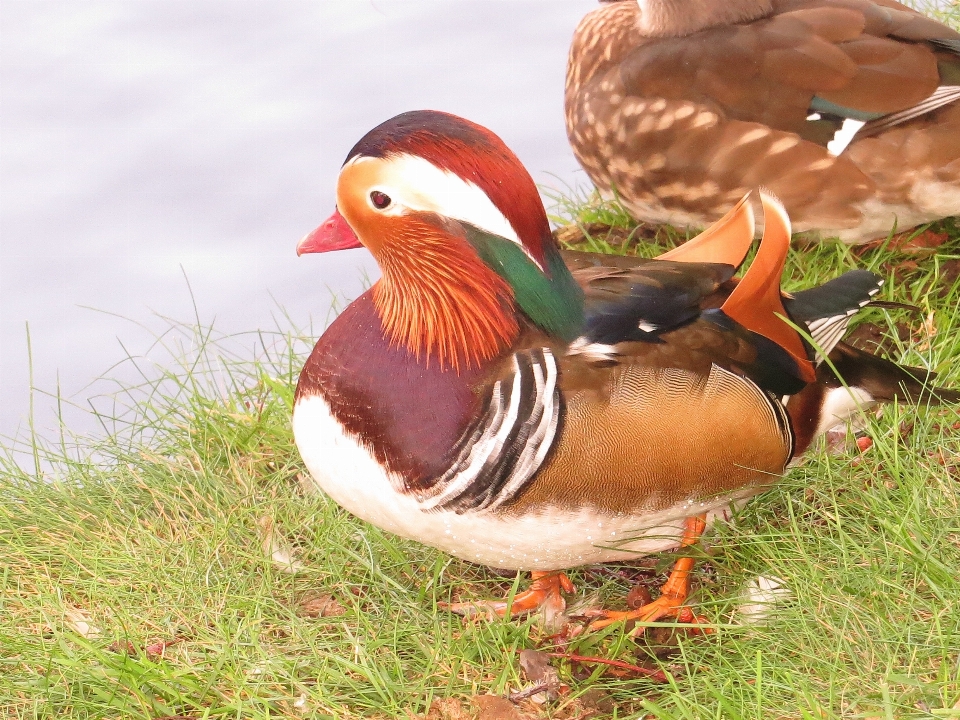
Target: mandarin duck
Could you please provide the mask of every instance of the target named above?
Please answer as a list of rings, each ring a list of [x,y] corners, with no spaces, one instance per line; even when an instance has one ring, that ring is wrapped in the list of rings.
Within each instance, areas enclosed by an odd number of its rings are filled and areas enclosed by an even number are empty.
[[[893,0],[613,0],[588,13],[577,27],[569,53],[565,94],[566,128],[573,152],[603,197],[615,197],[635,219],[683,227],[706,227],[752,187],[768,187],[784,204],[796,230],[857,244],[960,212],[960,33]]]
[[[338,504],[365,521],[467,560],[497,568],[535,571],[535,582],[511,602],[455,603],[451,609],[465,613],[482,606],[505,615],[559,604],[571,583],[561,571],[588,563],[626,560],[693,542],[722,508],[764,490],[822,432],[881,399],[960,401],[960,393],[924,387],[929,376],[840,343],[849,317],[867,303],[882,281],[867,271],[852,271],[817,288],[784,296],[779,287],[790,236],[789,218],[773,196],[761,195],[767,222],[757,255],[742,278],[733,277],[754,239],[754,216],[746,197],[705,233],[653,260],[561,251],[553,238],[536,186],[517,158],[493,132],[450,114],[421,110],[400,115],[371,130],[348,154],[337,183],[337,211],[298,245],[298,254],[365,246],[375,257],[383,276],[346,308],[321,336],[299,376],[293,420],[296,443],[314,482]],[[680,558],[658,599],[628,617],[649,620],[684,613],[691,559]],[[609,612],[594,624],[621,621],[629,616]],[[811,348],[793,326],[805,327],[817,347]]]

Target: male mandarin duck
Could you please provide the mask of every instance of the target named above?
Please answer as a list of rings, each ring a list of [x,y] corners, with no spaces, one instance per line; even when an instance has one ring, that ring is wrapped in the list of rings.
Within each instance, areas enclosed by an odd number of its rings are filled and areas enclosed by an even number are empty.
[[[567,133],[576,157],[603,196],[615,196],[636,219],[685,227],[705,227],[752,187],[766,186],[783,202],[797,230],[859,243],[960,212],[960,33],[893,0],[613,0],[586,14],[574,34],[568,61],[565,98]]]
[[[344,508],[376,526],[474,562],[498,568],[535,571],[536,582],[512,601],[513,613],[562,602],[561,591],[571,586],[561,571],[587,563],[624,560],[695,542],[711,515],[768,487],[817,435],[878,399],[917,400],[928,376],[837,342],[850,316],[867,303],[882,281],[870,272],[852,271],[815,289],[782,296],[779,283],[790,238],[789,219],[773,196],[762,194],[767,224],[756,258],[739,281],[733,277],[753,241],[755,222],[746,198],[705,234],[653,260],[559,251],[533,180],[504,143],[489,130],[450,114],[421,110],[400,115],[371,130],[348,154],[337,184],[337,212],[298,245],[298,254],[366,246],[382,268],[382,278],[348,306],[321,336],[300,375],[292,423],[298,448],[317,485]],[[659,600],[629,616],[646,620],[678,614],[686,596],[690,558],[680,559]],[[787,321],[805,325],[849,386],[847,390]],[[461,613],[482,605],[505,614],[506,602],[454,604]],[[957,402],[958,392],[932,389],[924,397]],[[610,612],[599,624],[618,621],[625,616]]]

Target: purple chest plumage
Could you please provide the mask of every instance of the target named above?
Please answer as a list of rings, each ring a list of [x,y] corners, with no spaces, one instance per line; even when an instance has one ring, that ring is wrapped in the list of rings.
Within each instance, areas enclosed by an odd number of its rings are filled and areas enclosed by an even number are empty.
[[[354,436],[389,470],[403,476],[410,491],[427,486],[448,468],[450,451],[475,413],[477,400],[473,388],[484,373],[477,368],[442,369],[436,359],[418,358],[406,348],[394,345],[384,333],[381,320],[373,304],[371,291],[367,291],[351,304],[331,325],[319,340],[301,372],[296,398],[320,394],[328,404],[331,412],[349,434]]]

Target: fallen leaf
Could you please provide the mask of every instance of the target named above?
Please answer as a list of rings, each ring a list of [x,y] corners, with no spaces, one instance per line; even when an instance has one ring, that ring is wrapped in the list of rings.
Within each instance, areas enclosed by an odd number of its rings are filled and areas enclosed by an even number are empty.
[[[920,341],[916,349],[921,352],[930,348],[932,343],[932,339],[937,335],[937,328],[935,322],[935,314],[931,310],[923,322],[919,333]]]
[[[550,665],[550,658],[547,654],[531,649],[525,649],[520,652],[519,659],[520,665],[526,679],[533,682],[544,681],[547,677],[548,671],[552,669]]]
[[[99,628],[92,624],[90,616],[85,610],[74,608],[67,608],[64,612],[64,619],[67,626],[76,633],[85,638],[90,639],[98,637],[101,632]]]
[[[941,246],[949,240],[949,233],[940,233],[927,229],[915,235],[911,232],[902,233],[894,237],[890,247],[907,254],[923,256],[933,254]]]
[[[520,652],[519,662],[524,676],[531,684],[511,694],[510,700],[530,699],[539,703],[556,700],[559,696],[561,688],[559,676],[555,668],[550,664],[550,656],[537,650],[525,649]]]
[[[913,260],[904,260],[892,266],[890,269],[895,279],[899,281],[909,275],[918,271],[919,269],[919,264]]]
[[[632,587],[627,594],[626,599],[627,606],[631,609],[637,609],[651,603],[652,601],[652,596],[649,589],[645,585],[637,584]]]
[[[305,496],[321,496],[322,492],[309,474],[301,473],[297,473],[296,479],[302,491]]]
[[[281,571],[292,574],[305,569],[304,565],[296,559],[292,550],[287,547],[276,537],[273,519],[268,516],[264,516],[258,522],[261,532],[261,540],[263,549],[265,553]]]
[[[154,660],[162,656],[166,648],[176,644],[184,639],[180,637],[176,637],[169,640],[164,640],[149,644],[144,649],[146,655],[149,659]]]
[[[865,252],[883,248],[889,250],[917,256],[924,256],[934,253],[936,249],[949,240],[949,233],[937,233],[929,228],[917,233],[912,229],[895,235],[891,238],[885,237],[878,238],[874,240],[857,246],[854,252],[861,257]]]
[[[108,645],[108,650],[120,654],[126,654],[131,657],[136,657],[137,653],[136,645],[129,641],[125,640],[123,641],[117,641]]]
[[[615,702],[612,696],[607,692],[599,688],[590,688],[583,693],[578,699],[585,710],[606,713],[608,714],[613,713],[616,708]]]
[[[322,617],[335,617],[344,615],[347,611],[331,594],[325,594],[306,598],[300,605],[298,614],[305,617],[319,618]]]
[[[148,659],[155,660],[161,657],[165,649],[181,641],[184,638],[176,637],[170,640],[164,640],[149,644],[144,647],[144,653]],[[131,641],[124,640],[112,643],[108,649],[114,652],[127,654],[131,657],[137,657],[139,654],[137,648]]]
[[[886,355],[896,354],[898,350],[897,340],[904,342],[908,341],[911,335],[910,327],[905,321],[895,322],[892,327],[878,325],[870,322],[862,323],[844,337],[844,342],[851,344],[858,348],[872,353]]]

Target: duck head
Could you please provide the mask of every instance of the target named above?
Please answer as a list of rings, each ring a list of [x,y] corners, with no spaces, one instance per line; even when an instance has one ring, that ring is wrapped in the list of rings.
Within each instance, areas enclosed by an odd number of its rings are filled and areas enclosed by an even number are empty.
[[[583,323],[583,295],[561,259],[533,179],[500,138],[485,128],[450,114],[433,111],[413,111],[396,116],[368,132],[347,155],[337,183],[337,212],[298,244],[298,254],[364,246],[375,256],[383,276],[372,288],[374,304],[392,341],[407,347],[419,357],[455,368],[487,361],[505,352],[528,322],[555,337],[568,341],[576,335]]]

